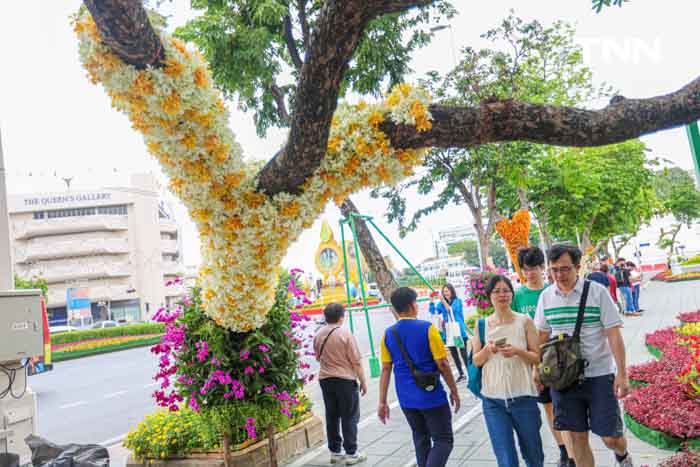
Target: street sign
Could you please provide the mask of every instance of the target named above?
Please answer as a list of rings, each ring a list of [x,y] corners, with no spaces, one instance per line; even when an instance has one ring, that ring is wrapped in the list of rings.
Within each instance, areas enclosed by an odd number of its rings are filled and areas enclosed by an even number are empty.
[[[650,246],[650,242],[643,242],[645,243],[640,243],[639,245],[640,249],[642,247],[648,247]]]

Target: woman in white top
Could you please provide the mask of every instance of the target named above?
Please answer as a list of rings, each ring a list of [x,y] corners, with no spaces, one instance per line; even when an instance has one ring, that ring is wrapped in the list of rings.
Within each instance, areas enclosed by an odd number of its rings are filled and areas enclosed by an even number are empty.
[[[544,457],[540,435],[541,419],[537,401],[538,392],[531,377],[533,366],[539,363],[538,335],[533,322],[528,316],[514,312],[511,308],[514,292],[512,284],[506,276],[496,275],[488,281],[486,292],[494,308],[494,313],[485,319],[485,344],[480,341],[477,322],[473,340],[474,364],[482,369],[482,395],[483,411],[492,445],[499,467],[519,467],[519,462],[515,444],[514,431],[517,436],[522,456],[528,467],[543,467]]]

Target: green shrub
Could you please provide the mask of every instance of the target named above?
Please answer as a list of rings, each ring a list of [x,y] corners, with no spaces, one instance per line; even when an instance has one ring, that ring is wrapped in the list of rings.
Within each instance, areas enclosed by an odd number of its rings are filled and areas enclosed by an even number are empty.
[[[124,336],[158,334],[163,334],[165,331],[165,325],[162,323],[145,323],[141,324],[127,325],[110,328],[98,329],[92,329],[61,333],[51,336],[51,344],[60,344],[77,342],[94,339],[99,339]]]

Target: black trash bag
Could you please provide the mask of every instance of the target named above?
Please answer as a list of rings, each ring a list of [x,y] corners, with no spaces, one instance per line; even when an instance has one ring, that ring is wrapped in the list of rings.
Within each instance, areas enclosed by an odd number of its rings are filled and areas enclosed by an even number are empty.
[[[31,435],[24,439],[32,453],[32,463],[34,467],[109,467],[109,454],[106,448],[100,445],[80,445],[76,444],[58,445],[50,442],[38,436]]]
[[[0,453],[0,467],[20,467],[20,459],[19,455],[11,453]]]

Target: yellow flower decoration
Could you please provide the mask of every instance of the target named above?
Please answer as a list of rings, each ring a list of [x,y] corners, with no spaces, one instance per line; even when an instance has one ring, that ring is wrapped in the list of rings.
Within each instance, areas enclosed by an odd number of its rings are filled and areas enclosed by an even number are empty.
[[[116,109],[127,114],[135,128],[143,134],[148,151],[158,159],[170,180],[170,188],[186,205],[200,232],[203,263],[199,276],[205,295],[205,312],[220,325],[233,330],[246,332],[262,326],[273,303],[280,265],[289,244],[322,213],[329,199],[339,203],[350,194],[362,188],[395,183],[411,173],[421,161],[424,150],[392,149],[389,139],[379,128],[386,119],[425,131],[431,127],[430,96],[423,90],[404,83],[396,86],[382,103],[340,104],[334,116],[325,158],[298,195],[283,193],[268,197],[256,191],[256,176],[264,162],[244,160],[240,148],[227,124],[228,113],[219,92],[214,89],[210,72],[201,55],[178,40],[160,32],[165,54],[164,68],[139,70],[122,62],[102,43],[92,18],[87,11],[74,20],[78,37],[80,58],[92,81],[103,85]]]

